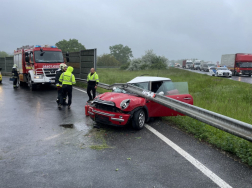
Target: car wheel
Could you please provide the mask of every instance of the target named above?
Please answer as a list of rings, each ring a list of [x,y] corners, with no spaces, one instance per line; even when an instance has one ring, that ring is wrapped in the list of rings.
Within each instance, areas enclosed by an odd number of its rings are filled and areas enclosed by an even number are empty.
[[[145,117],[146,119],[145,113],[143,109],[139,109],[141,110],[136,111],[134,114],[132,121],[132,125],[134,129],[139,130],[143,128],[145,123]]]

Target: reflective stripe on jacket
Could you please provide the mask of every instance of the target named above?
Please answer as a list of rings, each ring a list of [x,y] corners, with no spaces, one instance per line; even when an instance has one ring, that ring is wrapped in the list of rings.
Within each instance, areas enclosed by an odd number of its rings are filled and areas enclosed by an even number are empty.
[[[67,71],[61,74],[59,81],[62,82],[62,85],[72,85],[76,83],[75,78],[76,77],[72,74],[73,70],[73,67],[69,66],[67,69]]]
[[[87,77],[87,81],[94,81],[99,82],[99,78],[97,73],[95,72],[91,77],[91,73],[89,73]]]

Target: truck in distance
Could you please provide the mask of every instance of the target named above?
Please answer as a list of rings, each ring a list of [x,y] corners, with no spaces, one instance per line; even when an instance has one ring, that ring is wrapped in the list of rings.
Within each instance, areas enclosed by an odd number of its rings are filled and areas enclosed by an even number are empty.
[[[195,60],[193,63],[193,69],[196,70],[200,70],[201,60]]]
[[[193,64],[192,60],[186,60],[186,67],[184,68],[189,69],[193,66]]]
[[[250,77],[252,73],[252,54],[238,53],[234,54],[226,54],[222,55],[221,60],[221,66],[225,66],[231,71],[234,76],[246,75]]]
[[[54,84],[55,82],[56,71],[61,63],[64,63],[64,59],[63,56],[62,51],[55,46],[47,46],[49,45],[41,46],[42,45],[31,46],[27,45],[20,48],[16,48],[18,49],[14,51],[14,62],[17,66],[17,70],[19,71],[19,79],[18,79],[20,86],[21,86],[27,83],[29,87],[32,91],[36,89],[38,84]]]

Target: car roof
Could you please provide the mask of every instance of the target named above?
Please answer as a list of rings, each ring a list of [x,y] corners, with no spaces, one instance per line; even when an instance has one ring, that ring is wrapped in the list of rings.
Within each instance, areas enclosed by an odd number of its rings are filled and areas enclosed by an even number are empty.
[[[164,81],[164,80],[168,81],[172,80],[169,78],[159,77],[145,76],[139,76],[135,78],[128,82],[126,83],[138,83],[142,82],[157,81]]]

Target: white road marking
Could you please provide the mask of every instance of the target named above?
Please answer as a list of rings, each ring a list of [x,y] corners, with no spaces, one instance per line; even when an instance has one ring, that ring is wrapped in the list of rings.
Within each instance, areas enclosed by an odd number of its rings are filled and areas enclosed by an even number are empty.
[[[73,88],[82,92],[87,93],[86,91],[79,89],[75,87],[73,87]]]
[[[154,134],[162,140],[171,147],[177,152],[181,155],[186,159],[198,169],[220,187],[223,188],[232,188],[231,186],[219,177],[205,166],[192,156],[177,145],[162,134],[150,126],[146,124],[145,123],[145,127]]]
[[[65,130],[64,132],[51,136],[44,139],[46,141],[53,139],[57,137],[58,137],[66,132]]]

